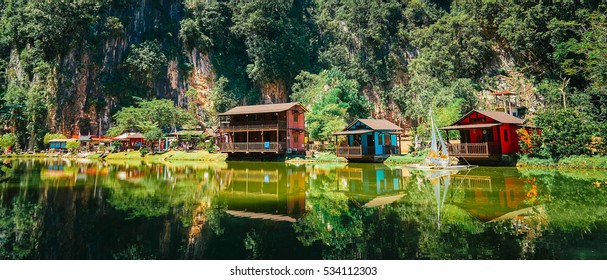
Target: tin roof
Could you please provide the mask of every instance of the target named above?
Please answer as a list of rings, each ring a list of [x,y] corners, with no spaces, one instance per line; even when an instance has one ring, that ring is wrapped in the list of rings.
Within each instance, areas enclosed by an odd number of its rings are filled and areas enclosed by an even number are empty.
[[[233,108],[223,113],[217,115],[220,116],[226,116],[248,114],[271,113],[283,112],[290,109],[295,106],[300,106],[304,111],[308,110],[298,102],[292,102],[290,103],[286,103],[270,104],[260,105],[238,106]]]
[[[86,135],[82,135],[78,137],[78,140],[81,141],[92,141],[93,139],[91,138],[94,138],[90,135],[84,136]]]

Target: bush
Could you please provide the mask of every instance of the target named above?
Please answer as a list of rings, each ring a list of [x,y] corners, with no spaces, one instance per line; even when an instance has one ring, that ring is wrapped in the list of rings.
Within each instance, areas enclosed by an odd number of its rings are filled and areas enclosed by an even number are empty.
[[[113,141],[115,142],[111,142],[110,146],[110,150],[113,152],[119,151],[120,150],[122,146],[122,142],[118,141]]]
[[[147,148],[141,148],[139,151],[142,157],[143,157],[149,153],[151,151]]]
[[[70,141],[66,142],[66,148],[72,152],[74,152],[80,147],[81,143],[80,141]]]
[[[570,108],[568,109],[550,109],[541,113],[536,116],[536,124],[542,128],[542,139],[543,137],[541,152],[557,160],[564,157],[579,155],[588,155],[594,153],[591,149],[593,136],[603,130],[602,125],[598,122],[590,115],[575,109]]]
[[[540,154],[540,150],[542,142],[540,135],[535,131],[530,132],[523,128],[516,130],[516,132],[519,137],[519,145],[521,149],[521,154],[524,154],[532,156],[536,156]]]
[[[14,134],[10,133],[6,133],[6,134],[0,136],[0,147],[1,149],[5,149],[13,146],[16,142],[16,137]]]

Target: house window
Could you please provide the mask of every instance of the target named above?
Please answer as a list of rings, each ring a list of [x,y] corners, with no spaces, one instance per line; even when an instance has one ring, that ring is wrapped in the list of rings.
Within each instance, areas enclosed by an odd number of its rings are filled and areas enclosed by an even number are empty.
[[[503,138],[505,142],[506,142],[510,141],[508,139],[508,133],[507,133],[508,131],[507,130],[503,130]]]
[[[294,122],[298,122],[298,114],[299,116],[298,112],[294,112],[293,117]]]
[[[380,134],[378,138],[378,145],[383,145],[383,135]]]

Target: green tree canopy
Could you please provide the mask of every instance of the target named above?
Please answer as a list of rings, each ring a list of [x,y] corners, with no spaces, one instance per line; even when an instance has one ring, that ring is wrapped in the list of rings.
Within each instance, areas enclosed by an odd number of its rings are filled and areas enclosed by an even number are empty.
[[[108,132],[109,135],[117,135],[126,131],[138,131],[144,133],[158,129],[165,131],[170,131],[187,124],[192,124],[197,122],[194,116],[185,110],[181,108],[176,107],[171,100],[163,99],[154,99],[149,101],[139,100],[136,107],[133,106],[124,108],[114,115],[115,124]]]
[[[312,74],[307,72],[303,72],[295,78],[297,82],[293,87],[294,91],[292,96],[293,100],[301,103],[310,108],[310,112],[306,118],[308,128],[311,138],[319,140],[326,140],[331,138],[333,133],[343,129],[350,122],[358,118],[367,118],[370,112],[370,103],[361,95],[358,83],[354,80],[345,78],[345,74],[338,70],[325,70],[318,74]]]

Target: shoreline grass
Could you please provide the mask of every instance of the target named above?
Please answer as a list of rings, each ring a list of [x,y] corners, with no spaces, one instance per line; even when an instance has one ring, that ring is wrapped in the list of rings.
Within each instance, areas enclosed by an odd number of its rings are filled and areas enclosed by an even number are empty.
[[[590,156],[583,155],[579,156],[573,156],[561,159],[557,161],[552,159],[548,159],[532,158],[524,156],[519,159],[516,166],[523,168],[545,168],[568,169],[607,169],[607,156]]]
[[[180,151],[169,151],[164,153],[156,154],[148,154],[142,157],[139,151],[133,151],[129,152],[111,153],[103,159],[108,160],[137,160],[160,161],[224,161],[228,155],[221,153],[210,153],[206,151],[194,151],[190,152]],[[99,159],[100,154],[96,154],[87,158],[91,159]]]
[[[95,153],[84,157],[83,156],[48,153],[1,154],[0,157],[5,159],[30,158],[64,158],[73,159],[84,158],[94,160],[142,160],[155,162],[206,161],[226,161],[228,155],[224,153],[210,153],[206,151],[170,151],[158,154],[148,154],[142,157],[140,151],[132,151],[128,152],[110,153],[105,159],[100,159],[101,153]],[[607,156],[584,156],[573,156],[561,159],[557,161],[550,159],[545,159],[522,156],[517,162],[516,166],[520,168],[541,168],[564,169],[596,169],[598,170],[607,169]],[[342,157],[337,157],[334,153],[324,152],[309,156],[286,156],[283,162],[288,163],[304,164],[307,163],[347,163],[346,159]],[[392,155],[383,163],[387,165],[418,164],[423,162],[426,155],[422,152],[403,155]]]

